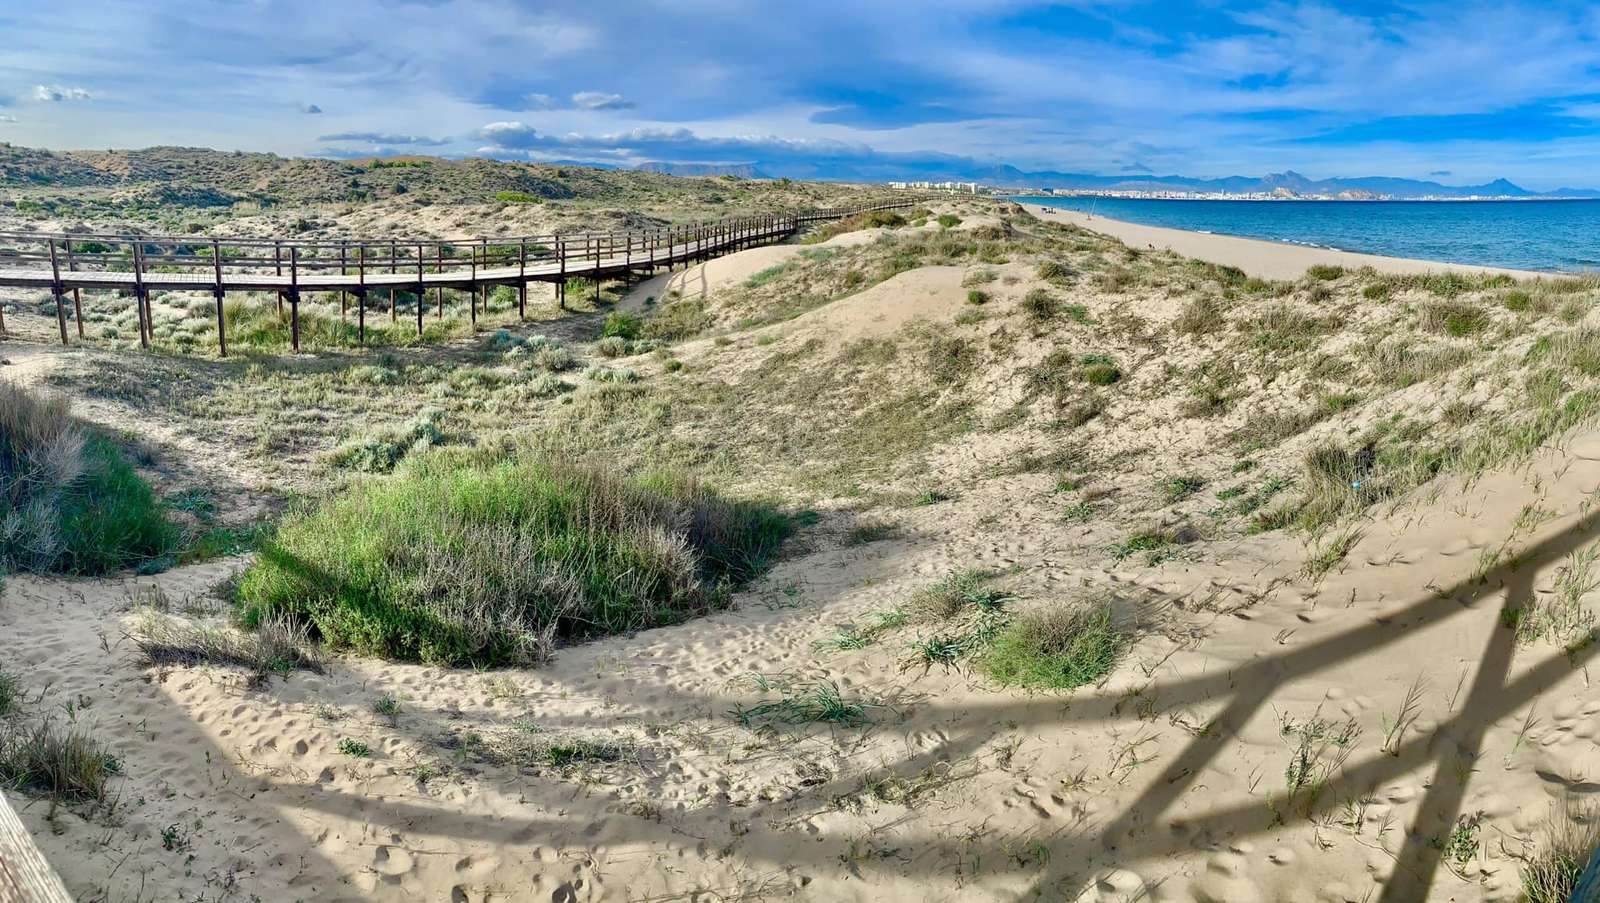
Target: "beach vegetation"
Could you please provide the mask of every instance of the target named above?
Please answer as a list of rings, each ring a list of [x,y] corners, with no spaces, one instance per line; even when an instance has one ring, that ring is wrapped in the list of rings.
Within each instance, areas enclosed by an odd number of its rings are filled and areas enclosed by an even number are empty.
[[[1132,631],[1120,620],[1111,601],[1066,605],[1024,615],[999,630],[979,659],[984,672],[998,684],[1038,690],[1064,690],[1095,683],[1110,673],[1120,658],[1132,646]]]
[[[1520,857],[1520,903],[1567,903],[1572,900],[1584,870],[1600,843],[1600,807],[1568,795],[1562,804],[1555,806],[1530,849]]]
[[[764,570],[792,528],[787,517],[764,503],[728,500],[688,476],[671,473],[628,474],[572,465],[532,451],[507,455],[446,451],[413,458],[388,479],[365,481],[309,512],[288,517],[238,584],[239,609],[246,624],[256,627],[277,617],[308,625],[313,638],[363,654],[452,665],[526,663],[546,659],[554,645],[682,621],[725,605],[729,590]]]
[[[75,420],[65,399],[36,392],[0,379],[0,494],[6,503],[0,514],[0,570],[96,576],[167,559],[178,551],[180,535],[147,482],[134,470],[119,442]]]
[[[121,772],[121,764],[108,748],[82,725],[60,723],[49,716],[35,719],[0,722],[0,785],[20,792],[44,796],[55,802],[77,803],[100,802],[107,800],[110,781]]]

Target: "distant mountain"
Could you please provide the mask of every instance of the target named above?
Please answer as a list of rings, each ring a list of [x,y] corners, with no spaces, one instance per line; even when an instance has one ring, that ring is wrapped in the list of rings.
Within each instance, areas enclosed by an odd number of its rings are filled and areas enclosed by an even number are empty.
[[[987,163],[959,157],[911,158],[886,156],[882,159],[806,163],[794,161],[755,161],[749,165],[759,172],[795,178],[848,181],[944,181],[975,182],[996,187],[1107,190],[1240,193],[1277,193],[1361,198],[1381,195],[1400,198],[1435,197],[1563,197],[1600,198],[1600,190],[1565,188],[1545,193],[1533,192],[1502,178],[1485,184],[1453,186],[1434,181],[1384,177],[1313,179],[1293,170],[1258,177],[1238,176],[1206,179],[1174,175],[1136,174],[1103,175],[1054,171],[1027,171],[1011,165]],[[685,174],[680,168],[671,172]]]
[[[662,162],[653,161],[639,164],[636,168],[642,171],[677,176],[733,176],[749,179],[759,179],[770,178],[755,164],[725,164]]]
[[[1527,190],[1505,179],[1500,179],[1481,185],[1452,186],[1432,181],[1387,177],[1336,178],[1317,180],[1292,171],[1256,177],[1237,176],[1213,179],[1205,179],[1171,175],[1128,175],[1106,176],[1048,171],[1027,172],[1010,167],[996,167],[979,174],[975,172],[968,178],[1003,187],[1060,188],[1064,189],[1252,193],[1283,193],[1299,195],[1367,197],[1377,195],[1405,198],[1490,196],[1495,197],[1535,197],[1539,196],[1600,197],[1600,191],[1565,189],[1543,195]]]

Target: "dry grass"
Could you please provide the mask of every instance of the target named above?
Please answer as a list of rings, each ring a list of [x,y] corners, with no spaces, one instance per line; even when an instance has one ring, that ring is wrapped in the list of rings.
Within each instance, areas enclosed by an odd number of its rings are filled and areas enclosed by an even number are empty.
[[[264,619],[254,630],[246,632],[189,621],[147,610],[141,614],[131,636],[148,664],[188,666],[206,664],[244,668],[261,679],[270,674],[286,674],[294,669],[322,673],[324,666],[322,657],[304,625],[282,617]]]
[[[0,379],[0,498],[5,501],[0,516],[0,569],[77,574],[103,574],[172,553],[178,538],[148,486],[131,468],[112,440],[88,430],[72,417],[65,399],[36,393]]]
[[[1600,821],[1594,804],[1568,797],[1564,805],[1554,807],[1534,850],[1522,857],[1520,903],[1568,903],[1587,863],[1600,844]]]
[[[120,762],[85,729],[76,725],[61,726],[48,717],[34,722],[0,726],[0,783],[22,791],[47,796],[54,800],[69,802],[96,802],[105,800],[110,779],[121,772]]]

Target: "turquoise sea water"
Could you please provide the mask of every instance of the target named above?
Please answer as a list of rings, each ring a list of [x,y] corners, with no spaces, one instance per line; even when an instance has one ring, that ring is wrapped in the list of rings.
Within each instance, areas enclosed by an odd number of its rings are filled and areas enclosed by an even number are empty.
[[[1600,271],[1600,201],[1362,202],[1348,201],[1238,201],[1017,197],[1017,201],[1076,210],[1141,224],[1295,243],[1389,256],[1545,271]]]

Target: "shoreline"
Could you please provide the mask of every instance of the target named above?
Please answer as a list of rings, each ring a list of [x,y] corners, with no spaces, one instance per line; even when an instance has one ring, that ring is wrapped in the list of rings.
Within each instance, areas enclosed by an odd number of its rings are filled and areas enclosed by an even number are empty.
[[[1117,239],[1132,247],[1170,250],[1183,256],[1240,269],[1251,276],[1269,279],[1291,280],[1300,278],[1311,265],[1334,265],[1354,269],[1369,267],[1380,272],[1402,275],[1445,272],[1506,275],[1523,280],[1559,276],[1559,273],[1392,257],[1235,236],[1143,225],[1040,204],[1018,202],[1027,212],[1039,218],[1069,224]]]

